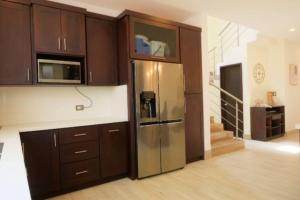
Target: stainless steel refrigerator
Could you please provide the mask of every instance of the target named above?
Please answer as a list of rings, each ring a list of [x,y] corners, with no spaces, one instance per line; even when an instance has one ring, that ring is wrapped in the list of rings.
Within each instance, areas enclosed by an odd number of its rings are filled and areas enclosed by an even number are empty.
[[[135,103],[137,137],[138,171],[138,178],[142,178],[182,168],[186,165],[185,149],[185,137],[184,116],[185,112],[184,91],[184,87],[183,68],[181,64],[176,64],[159,62],[145,61],[139,61],[137,60],[133,62],[134,73]]]

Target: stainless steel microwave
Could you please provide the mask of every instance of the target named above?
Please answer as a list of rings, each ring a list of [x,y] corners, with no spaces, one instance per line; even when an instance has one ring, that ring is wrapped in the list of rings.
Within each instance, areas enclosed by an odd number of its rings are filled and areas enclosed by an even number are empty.
[[[55,60],[43,59],[39,59],[37,60],[38,66],[38,83],[61,83],[76,84],[80,84],[82,81],[82,75],[81,73],[82,71],[80,62],[69,61]]]

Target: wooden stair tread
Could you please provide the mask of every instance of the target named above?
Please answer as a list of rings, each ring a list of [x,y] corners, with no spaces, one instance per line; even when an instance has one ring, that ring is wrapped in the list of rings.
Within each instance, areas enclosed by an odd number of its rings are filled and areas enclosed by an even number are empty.
[[[233,138],[234,133],[231,131],[220,131],[218,132],[212,132],[211,135],[211,143],[215,143],[219,141],[228,140],[232,140]]]
[[[232,140],[226,140],[218,141],[212,144],[212,156],[222,155],[223,154],[233,152],[239,150],[246,148],[245,147],[244,141],[242,140],[230,139]]]
[[[212,123],[210,126],[211,133],[216,132],[224,131],[224,125],[221,123]]]

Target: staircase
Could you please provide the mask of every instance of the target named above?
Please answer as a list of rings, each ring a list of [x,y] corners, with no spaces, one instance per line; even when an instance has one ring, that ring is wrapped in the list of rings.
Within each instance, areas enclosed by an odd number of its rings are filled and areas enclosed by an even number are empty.
[[[211,153],[213,157],[216,156],[236,151],[240,150],[245,148],[244,141],[240,139],[234,138],[234,132],[224,130],[224,125],[221,123],[216,123],[213,116],[210,120],[211,138],[211,142],[212,148]]]

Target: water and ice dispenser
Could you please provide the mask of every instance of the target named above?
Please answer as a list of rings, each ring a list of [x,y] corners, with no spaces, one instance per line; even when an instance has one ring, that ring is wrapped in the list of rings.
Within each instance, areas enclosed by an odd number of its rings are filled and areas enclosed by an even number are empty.
[[[155,92],[151,91],[144,91],[140,93],[140,106],[141,118],[156,118],[156,96]]]

